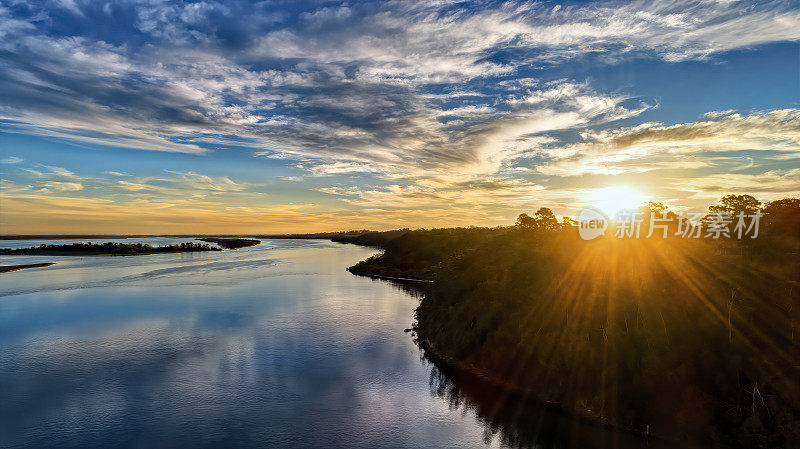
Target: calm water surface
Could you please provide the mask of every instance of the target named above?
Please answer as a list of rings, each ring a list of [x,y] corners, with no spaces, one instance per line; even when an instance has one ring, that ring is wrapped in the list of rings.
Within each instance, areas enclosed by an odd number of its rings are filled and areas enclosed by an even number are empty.
[[[579,423],[446,375],[424,359],[408,333],[418,299],[397,285],[350,275],[344,268],[375,253],[372,249],[321,241],[269,240],[258,246],[231,251],[118,257],[0,256],[0,265],[56,261],[54,266],[0,274],[0,447],[493,447],[514,446],[563,447],[631,447],[641,445],[641,440]],[[0,247],[19,247],[68,241],[0,241]],[[168,244],[192,239],[160,239],[149,243]]]

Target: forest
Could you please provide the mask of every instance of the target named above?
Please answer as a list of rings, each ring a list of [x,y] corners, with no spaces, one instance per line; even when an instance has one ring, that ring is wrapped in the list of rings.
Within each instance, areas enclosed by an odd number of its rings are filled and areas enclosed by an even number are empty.
[[[734,447],[800,446],[800,253],[800,199],[784,199],[763,204],[750,195],[727,195],[700,222],[702,238],[685,238],[679,231],[681,217],[658,202],[643,206],[640,213],[672,217],[667,238],[617,238],[612,232],[589,242],[580,238],[573,220],[559,220],[545,207],[530,215],[522,213],[514,226],[490,228],[456,228],[373,233],[359,239],[382,248],[383,252],[348,269],[353,273],[432,280],[421,286],[423,297],[417,311],[414,329],[418,343],[438,360],[497,385],[547,403],[565,412],[657,438]],[[761,223],[757,238],[737,238],[733,220],[720,238],[704,237],[714,215],[723,214],[758,213]]]

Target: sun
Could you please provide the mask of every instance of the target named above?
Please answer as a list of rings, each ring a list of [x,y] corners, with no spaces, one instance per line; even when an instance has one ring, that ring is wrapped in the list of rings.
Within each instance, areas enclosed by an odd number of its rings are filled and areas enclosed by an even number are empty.
[[[622,210],[638,208],[647,200],[642,194],[632,188],[621,186],[612,186],[593,191],[589,197],[590,204],[598,208],[611,218]]]

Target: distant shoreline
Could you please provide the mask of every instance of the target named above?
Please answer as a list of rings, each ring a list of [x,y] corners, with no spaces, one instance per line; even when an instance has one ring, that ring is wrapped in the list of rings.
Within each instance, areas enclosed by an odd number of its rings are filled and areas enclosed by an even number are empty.
[[[0,235],[0,240],[57,240],[80,239],[123,239],[146,238],[191,238],[195,239],[216,238],[239,238],[284,239],[331,239],[337,237],[353,237],[364,234],[378,232],[378,231],[357,230],[359,231],[342,231],[332,232],[310,233],[268,234],[42,234],[20,235]]]
[[[85,256],[138,255],[191,252],[223,251],[222,249],[205,244],[186,243],[164,246],[154,246],[138,243],[126,243],[107,242],[103,243],[75,243],[63,245],[43,245],[24,248],[0,248],[0,255],[59,256]]]
[[[53,261],[48,263],[25,264],[17,265],[0,265],[0,273],[5,272],[9,272],[16,271],[28,268],[47,267],[55,264]]]

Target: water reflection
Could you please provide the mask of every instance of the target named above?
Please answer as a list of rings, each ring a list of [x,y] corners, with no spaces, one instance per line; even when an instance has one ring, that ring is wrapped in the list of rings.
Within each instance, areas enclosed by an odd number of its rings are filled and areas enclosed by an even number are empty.
[[[373,254],[371,249],[318,241],[265,241],[262,245],[217,253],[160,255],[127,257],[61,257],[55,266],[2,274],[0,287],[0,447],[457,447],[595,447],[600,437],[571,420],[544,413],[421,361],[419,349],[404,329],[410,327],[421,290],[412,283],[377,280],[351,275],[344,268]]]
[[[486,445],[498,440],[502,446],[513,448],[566,448],[603,449],[672,448],[673,444],[621,431],[567,415],[556,408],[539,401],[491,384],[484,380],[449,367],[433,354],[426,352],[424,345],[418,344],[422,361],[430,367],[429,387],[431,395],[446,401],[450,409],[474,413],[484,426],[483,440]],[[415,282],[375,279],[379,282],[388,282],[396,288],[420,300],[425,294],[427,284]]]
[[[419,363],[417,348],[403,329],[411,325],[416,300],[397,286],[351,275],[344,268],[373,254],[374,250],[325,242],[271,241],[255,247],[197,255],[175,254],[129,257],[61,257],[52,268],[3,273],[0,286],[0,447],[441,447],[474,447],[482,444],[481,424],[473,416],[452,411],[427,391],[428,366]]]
[[[502,446],[517,448],[537,448],[541,449],[570,448],[598,449],[673,448],[674,444],[648,439],[642,436],[616,430],[584,420],[577,419],[560,412],[556,408],[514,392],[489,384],[484,380],[442,364],[439,359],[420,348],[422,355],[432,366],[429,383],[431,394],[446,401],[453,410],[473,411],[484,426],[483,440],[488,443],[499,437]]]

